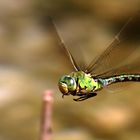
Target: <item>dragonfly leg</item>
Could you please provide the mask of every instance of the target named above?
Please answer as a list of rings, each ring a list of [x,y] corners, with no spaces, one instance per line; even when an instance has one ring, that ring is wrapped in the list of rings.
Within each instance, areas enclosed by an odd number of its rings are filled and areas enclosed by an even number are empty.
[[[76,99],[72,99],[75,101],[83,101],[89,98],[96,96],[97,94],[93,92],[87,94],[81,95],[82,96]]]

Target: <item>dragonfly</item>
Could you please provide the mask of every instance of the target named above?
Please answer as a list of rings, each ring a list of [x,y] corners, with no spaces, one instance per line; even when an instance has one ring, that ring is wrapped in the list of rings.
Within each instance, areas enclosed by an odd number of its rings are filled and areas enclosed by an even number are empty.
[[[72,66],[74,70],[69,74],[61,76],[58,82],[58,87],[61,93],[62,93],[62,97],[70,95],[78,97],[73,99],[75,101],[83,101],[92,97],[96,96],[98,93],[100,91],[106,87],[108,87],[113,84],[117,83],[130,82],[140,82],[140,59],[137,58],[134,62],[129,62],[126,64],[122,63],[126,60],[130,61],[129,60],[129,56],[135,51],[140,49],[140,14],[131,17],[124,25],[114,38],[112,42],[109,45],[98,57],[94,58],[88,66],[84,67],[79,64],[73,56],[73,55],[66,45],[62,39],[59,34],[56,26],[52,20],[51,24],[52,22],[51,27],[61,47],[71,63]]]

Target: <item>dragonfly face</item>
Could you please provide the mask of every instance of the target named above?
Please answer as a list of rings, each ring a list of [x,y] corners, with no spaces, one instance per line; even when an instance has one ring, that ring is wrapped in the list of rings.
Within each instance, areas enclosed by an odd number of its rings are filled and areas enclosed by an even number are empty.
[[[61,77],[58,83],[59,89],[63,95],[69,95],[70,93],[71,92],[72,92],[76,90],[76,85],[77,87],[76,83],[75,78],[72,77],[68,75],[65,75]]]

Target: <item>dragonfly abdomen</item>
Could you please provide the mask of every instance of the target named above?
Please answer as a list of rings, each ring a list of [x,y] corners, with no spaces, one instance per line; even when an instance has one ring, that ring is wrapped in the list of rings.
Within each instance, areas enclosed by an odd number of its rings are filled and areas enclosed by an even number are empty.
[[[103,86],[106,86],[114,83],[121,82],[130,82],[128,81],[133,82],[140,82],[140,75],[138,74],[131,74],[127,75],[119,75],[106,78],[102,79],[99,80],[102,82]]]

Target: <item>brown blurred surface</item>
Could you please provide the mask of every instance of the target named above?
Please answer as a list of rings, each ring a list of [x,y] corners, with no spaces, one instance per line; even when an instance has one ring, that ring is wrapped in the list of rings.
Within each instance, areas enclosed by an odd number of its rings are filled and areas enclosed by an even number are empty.
[[[74,50],[73,53],[77,53],[79,45],[84,49],[83,56],[88,64],[90,62],[93,56],[100,54],[112,39],[116,32],[112,32],[111,28],[116,27],[125,22],[128,17],[140,9],[140,0],[124,0],[120,1],[114,0],[105,1],[101,0],[90,1],[58,0],[37,0],[33,1],[21,0],[0,0],[0,140],[38,140],[40,133],[40,120],[42,96],[43,91],[47,89],[54,89],[54,95],[53,128],[53,139],[56,140],[112,140],[140,140],[140,102],[139,83],[132,84],[121,90],[112,93],[112,89],[108,92],[99,95],[95,98],[90,99],[84,102],[74,102],[71,97],[61,98],[61,94],[57,88],[57,81],[61,75],[71,72],[69,65],[65,59],[61,50],[53,41],[53,37],[50,37],[47,27],[45,25],[45,20],[48,15],[53,17],[64,40],[69,47]]]

